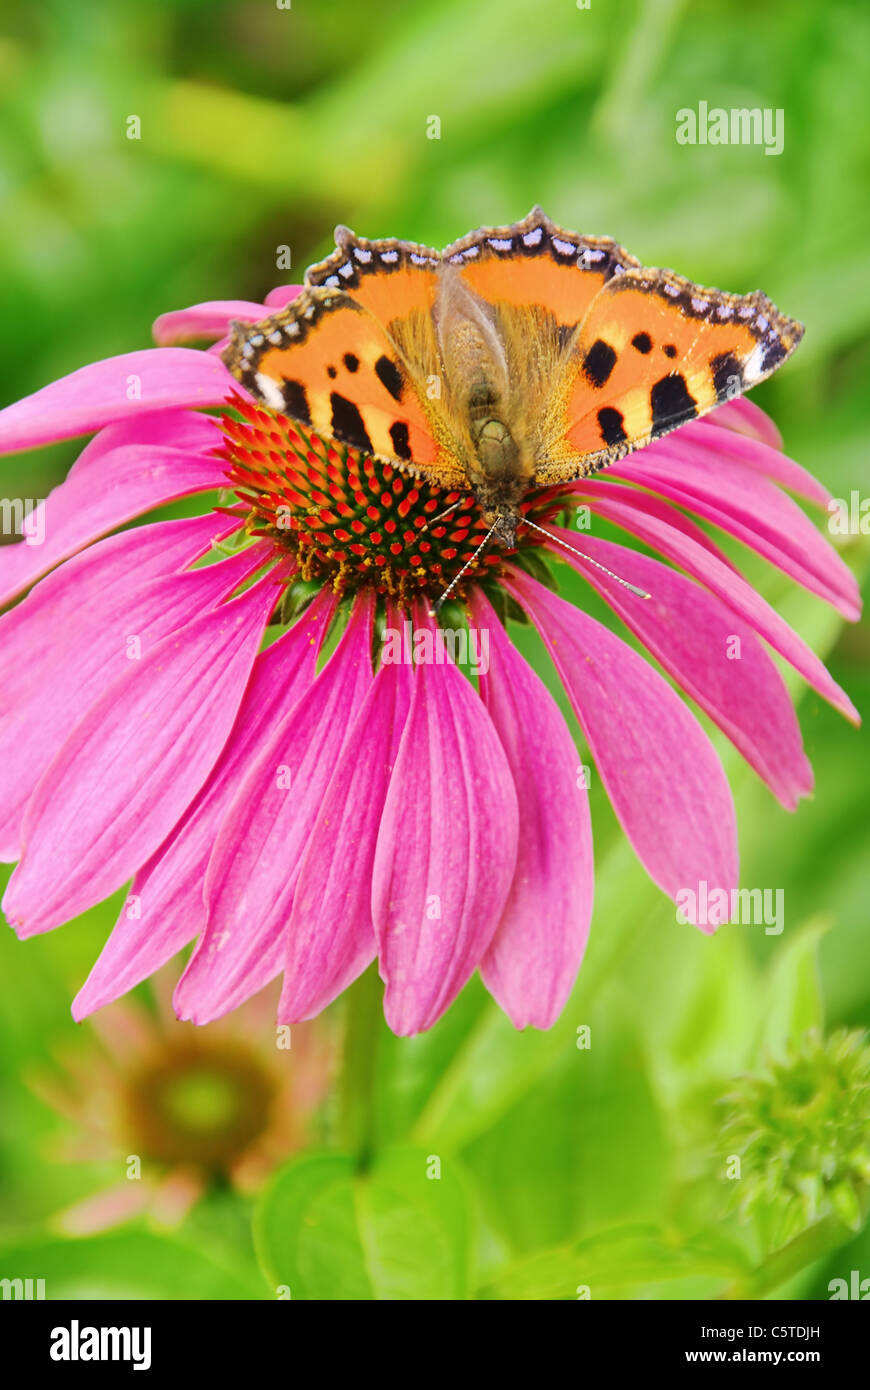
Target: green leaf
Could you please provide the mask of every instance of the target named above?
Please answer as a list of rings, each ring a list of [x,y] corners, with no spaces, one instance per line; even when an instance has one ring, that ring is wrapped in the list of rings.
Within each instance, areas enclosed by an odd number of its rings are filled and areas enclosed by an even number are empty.
[[[47,1299],[156,1300],[248,1300],[266,1297],[268,1292],[256,1276],[247,1279],[202,1249],[174,1237],[160,1236],[144,1230],[125,1229],[84,1239],[46,1238],[17,1243],[0,1249],[0,1263],[4,1276],[45,1279]]]
[[[859,1198],[852,1183],[845,1179],[835,1187],[831,1194],[832,1203],[835,1211],[844,1225],[855,1231],[860,1231],[864,1220],[864,1216]]]
[[[510,1300],[541,1300],[613,1297],[638,1286],[670,1280],[704,1276],[732,1277],[745,1271],[745,1263],[737,1249],[714,1237],[679,1244],[654,1225],[627,1225],[603,1231],[561,1247],[543,1251],[506,1269],[481,1291],[482,1298]]]
[[[462,1152],[463,1162],[474,1180],[491,1223],[518,1253],[598,1229],[611,1222],[650,1219],[660,1211],[671,1157],[662,1119],[650,1081],[648,1063],[629,1012],[611,989],[588,1013],[588,1047],[567,1046],[555,1066],[503,1118]]]
[[[761,1012],[762,1024],[759,1040],[760,1051],[781,1057],[790,1045],[797,1044],[809,1030],[821,1031],[823,1023],[823,1006],[818,959],[818,943],[831,924],[823,919],[815,919],[805,925],[775,958],[768,979]]]
[[[308,1155],[283,1168],[260,1197],[255,1215],[255,1239],[264,1272],[275,1289],[286,1287],[291,1298],[330,1300],[456,1300],[468,1297],[470,1229],[469,1205],[464,1183],[452,1162],[441,1165],[439,1156],[404,1147],[384,1152],[369,1171],[359,1172],[353,1159],[339,1154]]]

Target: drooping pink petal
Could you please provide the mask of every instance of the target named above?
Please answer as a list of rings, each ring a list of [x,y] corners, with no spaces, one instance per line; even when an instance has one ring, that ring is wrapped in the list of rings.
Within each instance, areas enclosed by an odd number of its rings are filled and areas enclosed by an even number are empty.
[[[124,1180],[77,1203],[57,1215],[52,1222],[64,1234],[75,1237],[84,1237],[109,1229],[131,1219],[147,1209],[153,1197],[153,1187],[147,1179],[136,1181]]]
[[[198,436],[200,453],[158,442],[129,443],[130,427],[109,427],[90,443],[67,477],[30,515],[24,528],[29,539],[0,548],[0,603],[6,603],[59,563],[100,537],[162,504],[186,496],[226,486],[225,472],[218,460],[205,451],[218,441],[214,423],[204,424],[201,430],[182,429],[183,436]]]
[[[240,388],[223,363],[209,354],[185,348],[153,348],[121,355],[87,365],[0,411],[0,452],[10,453],[93,432],[107,424],[166,408],[219,406]]]
[[[302,292],[303,285],[277,287],[266,295],[263,305],[255,321],[273,315],[278,309],[282,308]],[[230,340],[228,331],[206,350],[217,355],[222,354]],[[239,315],[240,320],[251,316]]]
[[[170,1171],[156,1186],[151,1205],[151,1213],[153,1221],[163,1227],[174,1228],[181,1224],[208,1188],[208,1174],[203,1168],[191,1167],[185,1168],[181,1166]]]
[[[228,560],[196,570],[150,578],[135,566],[136,545],[128,547],[132,567],[105,587],[98,583],[106,566],[89,562],[72,573],[74,561],[49,577],[0,624],[0,639],[7,621],[13,627],[0,659],[0,673],[11,667],[0,702],[0,859],[17,860],[21,851],[22,815],[34,788],[78,722],[104,690],[166,637],[227,597],[269,556],[270,546],[266,542]],[[107,559],[114,562],[117,545]],[[79,559],[90,561],[92,550]],[[211,517],[213,529],[220,519]]]
[[[386,665],[379,670],[342,749],[303,856],[288,925],[283,989],[278,1012],[279,1022],[294,1023],[317,1015],[369,965],[377,950],[371,912],[371,886],[377,836],[391,774],[410,705],[411,671],[405,665]]]
[[[307,689],[314,677],[316,656],[335,607],[332,595],[326,590],[316,598],[302,619],[257,658],[238,714],[223,751],[206,783],[167,839],[136,875],[116,925],[72,1007],[73,1016],[78,1022],[151,975],[204,929],[207,918],[202,889],[208,862],[220,824],[248,767],[274,728]]]
[[[176,448],[194,454],[210,456],[222,438],[220,423],[216,417],[204,414],[194,409],[179,408],[149,412],[107,425],[87,442],[70,469],[70,473],[92,467],[95,460],[123,446],[148,444]]]
[[[480,674],[480,690],[512,772],[517,791],[519,822],[516,870],[500,923],[480,966],[483,982],[516,1027],[549,1028],[562,1011],[582,961],[591,921],[594,881],[592,837],[586,785],[573,739],[552,696],[509,639],[493,610],[478,589],[470,602],[477,633],[487,633],[492,665]],[[478,638],[478,654],[485,649]]]
[[[387,794],[375,855],[372,902],[381,974],[386,986],[384,1004],[388,1025],[399,1035],[413,1034],[429,1028],[448,1007],[483,958],[501,918],[516,866],[518,823],[517,797],[510,768],[489,714],[468,680],[449,659],[440,665],[424,658],[415,665],[412,700]],[[416,625],[434,637],[435,626],[419,612]]]
[[[231,1010],[269,982],[282,969],[287,927],[301,858],[352,721],[371,684],[371,600],[367,597],[357,602],[339,646],[313,684],[274,727],[248,769],[222,821],[206,872],[205,893],[208,915],[206,928],[176,990],[174,1001],[179,1017],[205,1024]]]
[[[100,1043],[111,1070],[116,1074],[129,1074],[137,1071],[151,1059],[160,1046],[160,1035],[158,1026],[152,1014],[137,1001],[131,1000],[117,1010],[107,1012],[94,1021],[93,1033]],[[87,1083],[86,1075],[81,1079]]]
[[[810,472],[781,452],[778,431],[774,431],[774,438],[761,439],[730,429],[719,429],[711,432],[707,427],[718,411],[690,423],[668,438],[682,442],[709,457],[713,466],[721,466],[724,461],[760,473],[824,510],[831,497],[826,487]],[[658,443],[650,448],[658,448]]]
[[[783,446],[782,437],[773,420],[751,400],[746,397],[739,397],[731,401],[721,404],[695,424],[702,425],[711,424],[762,442],[777,450],[781,450]]]
[[[35,789],[24,816],[24,855],[9,884],[3,903],[8,919],[23,938],[70,919],[120,887],[159,846],[207,778],[230,733],[267,622],[278,594],[276,577],[270,574],[234,601],[196,616],[187,626],[165,638],[106,689],[75,728]]]
[[[89,611],[99,614],[101,602],[119,584],[127,586],[177,574],[209,551],[212,542],[225,538],[241,524],[213,512],[205,516],[148,524],[109,537],[80,552],[39,582],[17,606],[0,617],[0,714],[6,713],[17,703],[29,698],[45,678],[44,663],[58,664],[53,645],[66,640],[68,621]]]
[[[751,585],[680,531],[664,523],[647,509],[644,496],[620,485],[591,479],[584,487],[595,512],[636,536],[699,580],[720,597],[796,669],[819,694],[854,722],[860,723],[860,716],[848,696],[833,680],[817,656]]]
[[[160,346],[193,341],[223,338],[228,332],[230,320],[256,323],[269,315],[269,308],[263,304],[246,301],[222,300],[202,303],[162,314],[154,322],[152,332],[155,342]]]
[[[649,663],[598,622],[561,599],[520,571],[512,571],[504,585],[533,619],[560,674],[613,808],[648,875],[672,898],[683,889],[698,893],[700,883],[729,891],[739,882],[736,819],[730,790],[718,755],[694,716]]]
[[[302,291],[304,287],[300,285],[281,285],[270,290],[265,297],[264,302],[271,310],[280,309],[297,297]]]
[[[709,714],[788,809],[794,810],[800,797],[810,794],[813,783],[812,770],[804,752],[799,725],[783,679],[753,630],[721,600],[673,569],[623,546],[551,527],[553,533],[651,596],[642,601],[599,570],[564,550],[553,552],[583,574],[674,679]]]
[[[729,468],[710,466],[693,446],[682,444],[676,439],[613,464],[612,474],[656,491],[721,527],[782,570],[810,591],[827,600],[850,621],[860,615],[860,593],[850,570],[818,529],[790,497],[762,475],[743,469],[738,479]]]
[[[675,529],[691,539],[717,558],[722,564],[738,573],[737,569],[726,554],[697,523],[685,515],[673,504],[648,492],[641,492],[632,487],[618,486],[613,495],[634,505],[640,506],[645,514],[657,518],[667,526]],[[603,483],[597,476],[576,481],[568,490],[587,499],[587,510],[593,511],[588,505],[589,495],[594,497],[601,486],[604,490],[602,495],[607,496],[614,492],[613,484]],[[588,532],[588,526],[578,527],[578,534],[582,539]],[[554,494],[561,498],[565,497],[565,488],[554,489]]]

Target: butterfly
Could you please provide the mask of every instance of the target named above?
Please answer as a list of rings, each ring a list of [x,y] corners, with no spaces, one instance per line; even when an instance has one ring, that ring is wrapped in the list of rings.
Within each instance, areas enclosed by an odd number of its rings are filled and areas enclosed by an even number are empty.
[[[533,488],[567,483],[602,468],[762,381],[789,356],[803,335],[803,325],[782,315],[761,291],[740,296],[702,287],[669,270],[647,268],[609,237],[582,236],[558,227],[537,206],[516,225],[475,230],[440,252],[411,242],[360,238],[344,226],[336,229],[336,251],[305,273],[305,288],[287,307],[256,324],[234,323],[223,359],[234,376],[257,399],[319,433],[442,487],[473,494],[492,533],[505,548],[514,548],[522,498]]]

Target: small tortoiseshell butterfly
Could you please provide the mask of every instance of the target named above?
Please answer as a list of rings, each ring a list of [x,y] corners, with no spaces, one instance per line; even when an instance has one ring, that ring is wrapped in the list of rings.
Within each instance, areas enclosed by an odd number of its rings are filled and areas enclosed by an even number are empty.
[[[401,240],[365,240],[342,226],[336,230],[337,251],[305,273],[305,290],[281,311],[254,325],[235,324],[224,359],[236,379],[267,405],[334,439],[449,489],[473,493],[494,533],[506,548],[515,544],[519,502],[529,489],[571,481],[601,468],[764,380],[790,354],[803,335],[802,325],[786,317],[759,291],[743,296],[700,287],[668,270],[647,269],[610,238],[582,236],[560,229],[537,207],[517,225],[473,231],[442,252]]]

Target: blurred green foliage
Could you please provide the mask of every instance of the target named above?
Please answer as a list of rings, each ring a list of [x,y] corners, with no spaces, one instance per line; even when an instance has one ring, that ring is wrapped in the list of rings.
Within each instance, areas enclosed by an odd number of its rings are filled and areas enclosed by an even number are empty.
[[[789,451],[842,497],[867,488],[870,277],[866,95],[870,82],[870,11],[857,0],[699,0],[593,0],[585,10],[569,0],[296,1],[286,10],[267,0],[45,0],[38,6],[4,4],[0,25],[0,401],[4,404],[91,360],[147,345],[151,320],[167,309],[214,298],[258,298],[329,249],[333,223],[443,245],[478,224],[514,221],[536,201],[566,227],[615,236],[645,261],[736,292],[760,287],[808,328],[798,356],[754,395],[779,421]],[[49,1228],[56,1210],[110,1181],[106,1169],[57,1161],[57,1122],[21,1079],[75,1034],[67,1007],[117,914],[117,900],[26,946],[0,937],[2,1273],[40,1273],[57,1296],[272,1297],[279,1283],[306,1297],[573,1297],[586,1284],[594,1297],[703,1297],[729,1288],[825,1299],[829,1279],[870,1272],[870,1237],[830,1225],[762,1278],[767,1253],[730,1208],[714,1115],[731,1082],[813,1028],[870,1024],[866,741],[812,695],[801,695],[799,711],[817,780],[816,798],[789,817],[735,757],[726,757],[739,805],[744,882],[784,888],[788,927],[781,938],[733,925],[710,941],[681,925],[626,850],[598,787],[592,793],[600,881],[591,947],[574,999],[551,1034],[515,1034],[474,983],[432,1034],[410,1041],[379,1039],[376,1164],[362,1178],[338,1152],[298,1159],[260,1195],[255,1229],[263,1276],[254,1273],[243,1199],[217,1194],[171,1237],[138,1224],[94,1240],[59,1240]],[[815,645],[862,709],[870,689],[867,629],[849,631],[759,563],[746,572]],[[758,146],[678,146],[675,112],[704,100],[712,106],[783,108],[786,147],[774,158]],[[0,494],[41,496],[64,475],[79,446],[64,444],[0,464]],[[424,1170],[433,1153],[445,1168],[436,1196]],[[294,273],[275,270],[279,246],[291,246]],[[564,590],[603,618],[578,580]],[[863,569],[863,543],[848,542],[846,555]],[[591,1028],[592,1047],[578,1050],[577,1027]],[[129,116],[141,118],[141,139],[126,138]],[[440,117],[440,139],[427,139],[429,117]],[[550,680],[532,637],[524,645]]]

